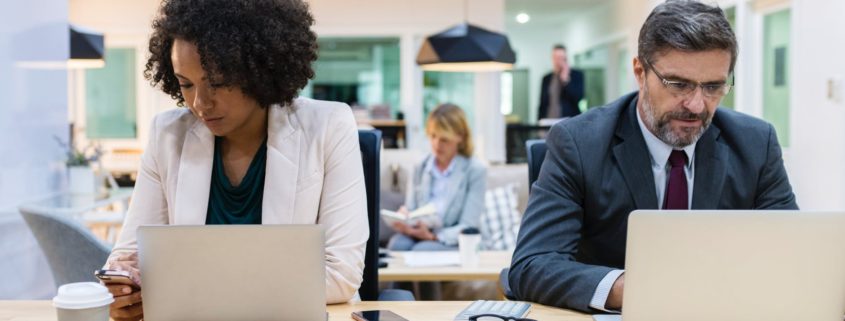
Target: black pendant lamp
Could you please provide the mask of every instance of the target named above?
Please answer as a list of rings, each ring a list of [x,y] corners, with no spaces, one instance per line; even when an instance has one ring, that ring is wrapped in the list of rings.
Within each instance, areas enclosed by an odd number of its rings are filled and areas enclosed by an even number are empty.
[[[104,66],[104,54],[105,50],[104,41],[104,34],[74,25],[69,25],[70,37],[70,54],[68,64],[69,68],[99,68]]]
[[[464,72],[498,71],[511,69],[515,61],[515,54],[507,38],[504,34],[491,31],[465,22],[426,38],[418,54],[416,61],[423,70],[433,71]]]

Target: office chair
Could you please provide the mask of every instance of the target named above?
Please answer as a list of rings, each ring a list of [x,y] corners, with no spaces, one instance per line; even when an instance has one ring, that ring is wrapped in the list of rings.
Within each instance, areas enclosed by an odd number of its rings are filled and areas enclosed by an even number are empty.
[[[506,299],[510,300],[516,300],[516,299],[511,290],[509,284],[508,278],[509,268],[505,268],[500,271],[499,278],[499,282],[498,287]]]
[[[529,194],[533,183],[537,180],[541,167],[546,155],[547,147],[546,143],[544,139],[535,139],[531,140],[527,140],[526,144],[529,178],[528,176],[529,186]],[[511,291],[508,281],[509,268],[504,268],[499,275],[499,288],[507,299],[513,300],[515,299]]]
[[[380,222],[379,205],[380,183],[380,166],[381,132],[377,130],[359,130],[358,134],[365,180],[369,229],[369,238],[366,244],[365,263],[363,281],[359,290],[359,294],[362,300],[367,301],[377,300],[386,301],[414,301],[415,299],[411,291],[388,289],[379,293],[378,287],[379,239],[379,226]]]
[[[529,179],[529,194],[533,184],[537,179],[543,162],[545,158],[547,147],[546,143],[544,139],[534,139],[532,140],[527,140],[526,143],[527,156]]]
[[[94,271],[101,268],[105,263],[110,252],[110,248],[105,245],[83,226],[72,219],[57,215],[36,213],[21,209],[21,214],[38,242],[47,259],[57,287],[68,283],[89,281],[96,282]]]

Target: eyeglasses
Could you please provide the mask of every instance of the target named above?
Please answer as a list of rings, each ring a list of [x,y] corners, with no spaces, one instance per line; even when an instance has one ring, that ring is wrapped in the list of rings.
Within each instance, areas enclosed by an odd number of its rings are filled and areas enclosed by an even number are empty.
[[[468,317],[468,321],[535,321],[537,320],[526,318],[517,318],[506,316],[499,315],[495,314],[482,314],[480,315],[476,315]]]
[[[731,84],[725,83],[708,83],[704,84],[696,82],[691,82],[675,80],[668,80],[660,74],[652,64],[646,60],[643,60],[645,63],[661,81],[665,88],[667,88],[672,94],[680,96],[687,96],[695,91],[700,86],[704,96],[710,98],[720,98],[728,94],[733,86],[733,75],[731,80]]]

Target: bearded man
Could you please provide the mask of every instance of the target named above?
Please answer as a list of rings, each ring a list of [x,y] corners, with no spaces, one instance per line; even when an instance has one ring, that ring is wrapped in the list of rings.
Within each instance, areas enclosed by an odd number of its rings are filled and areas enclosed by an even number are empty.
[[[669,1],[656,7],[644,23],[639,34],[638,56],[633,59],[633,69],[640,90],[605,106],[556,124],[547,135],[548,151],[537,181],[533,186],[521,227],[508,278],[512,295],[517,299],[586,312],[617,311],[623,308],[625,249],[628,214],[639,209],[798,209],[783,163],[781,151],[774,128],[765,121],[717,106],[730,89],[738,50],[735,36],[721,9],[693,1]]]

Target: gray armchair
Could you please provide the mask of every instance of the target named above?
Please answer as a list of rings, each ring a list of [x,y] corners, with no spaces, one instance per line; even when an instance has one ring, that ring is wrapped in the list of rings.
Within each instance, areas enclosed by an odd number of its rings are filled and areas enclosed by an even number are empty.
[[[57,287],[66,283],[89,281],[96,281],[93,272],[104,264],[111,250],[83,226],[72,219],[57,215],[34,213],[21,209],[21,214],[35,237],[40,247],[45,254]]]

